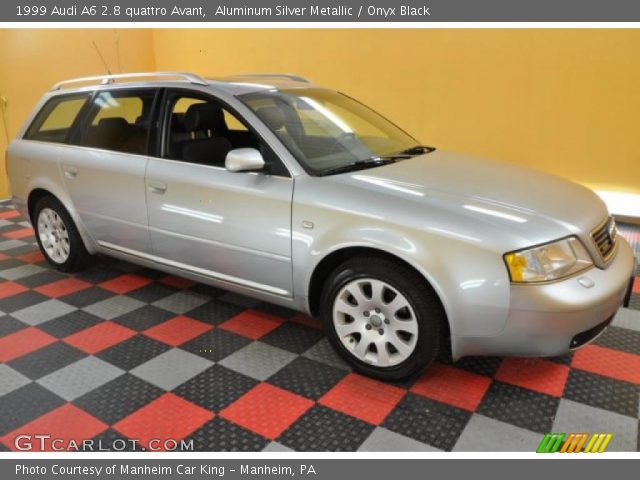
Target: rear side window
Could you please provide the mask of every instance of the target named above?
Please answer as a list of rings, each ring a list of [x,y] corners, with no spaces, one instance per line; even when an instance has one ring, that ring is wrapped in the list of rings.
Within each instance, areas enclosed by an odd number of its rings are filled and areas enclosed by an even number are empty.
[[[78,145],[134,154],[146,154],[150,132],[155,132],[155,127],[152,129],[154,101],[157,90],[146,89],[137,91],[121,90],[100,92],[95,97],[87,115],[84,119],[83,125],[77,138],[74,143]]]
[[[37,140],[58,143],[62,143],[67,140],[69,132],[79,113],[89,98],[89,94],[74,94],[70,95],[58,96],[49,100],[35,117],[24,138],[30,140]]]

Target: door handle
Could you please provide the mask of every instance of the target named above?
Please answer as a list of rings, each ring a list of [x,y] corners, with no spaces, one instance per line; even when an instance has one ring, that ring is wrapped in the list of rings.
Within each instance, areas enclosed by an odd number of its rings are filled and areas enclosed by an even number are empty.
[[[159,194],[163,194],[166,192],[167,188],[167,184],[163,182],[155,181],[148,181],[147,184],[148,190],[152,193]]]
[[[77,177],[78,172],[77,167],[64,165],[63,168],[64,174],[67,178],[71,179]]]

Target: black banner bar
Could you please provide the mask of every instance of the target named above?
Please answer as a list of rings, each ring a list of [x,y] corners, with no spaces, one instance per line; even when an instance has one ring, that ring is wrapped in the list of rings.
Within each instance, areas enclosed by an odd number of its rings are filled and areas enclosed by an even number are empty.
[[[624,0],[399,0],[221,0],[55,0],[3,0],[0,4],[0,22],[261,22],[506,22],[640,22],[640,2]]]

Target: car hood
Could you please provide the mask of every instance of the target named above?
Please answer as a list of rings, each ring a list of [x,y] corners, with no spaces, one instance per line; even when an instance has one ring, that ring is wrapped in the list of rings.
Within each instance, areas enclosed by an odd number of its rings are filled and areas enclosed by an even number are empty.
[[[421,206],[421,213],[442,222],[455,223],[455,219],[463,218],[466,225],[488,224],[506,236],[510,234],[518,236],[517,246],[526,246],[532,243],[540,243],[572,234],[584,235],[604,220],[608,214],[606,206],[596,194],[587,188],[560,177],[516,165],[441,151],[434,152],[380,167],[329,177],[348,188],[372,191],[381,202],[372,202],[380,208],[396,212],[402,217],[403,207],[412,204]]]

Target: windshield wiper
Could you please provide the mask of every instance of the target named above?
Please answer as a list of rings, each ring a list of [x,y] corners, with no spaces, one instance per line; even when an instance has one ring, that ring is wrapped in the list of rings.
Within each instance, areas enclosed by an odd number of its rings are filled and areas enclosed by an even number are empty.
[[[399,154],[412,155],[416,155],[430,153],[436,150],[436,149],[437,148],[429,146],[418,145],[411,147],[399,152]]]
[[[407,154],[396,154],[398,155],[380,156],[374,156],[366,159],[358,160],[352,163],[329,169],[321,172],[320,175],[323,176],[355,171],[388,164],[395,163],[396,159],[403,158],[407,158]]]

